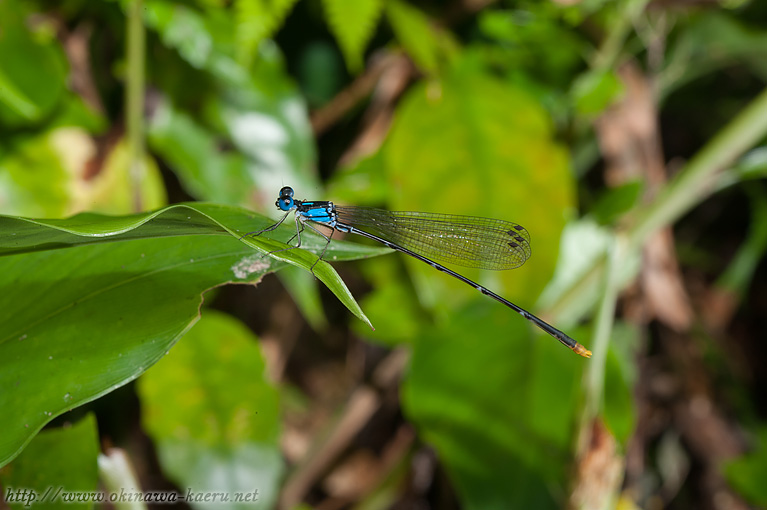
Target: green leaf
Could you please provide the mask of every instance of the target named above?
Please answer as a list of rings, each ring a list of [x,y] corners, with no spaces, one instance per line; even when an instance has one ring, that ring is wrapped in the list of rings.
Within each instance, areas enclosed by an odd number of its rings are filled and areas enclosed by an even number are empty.
[[[555,302],[566,302],[560,309],[555,310],[555,314],[563,324],[574,324],[598,298],[599,289],[590,288],[588,293],[583,292],[570,296],[566,295],[574,283],[587,275],[595,261],[605,257],[612,239],[612,233],[605,227],[598,225],[592,217],[586,217],[569,223],[563,232],[555,273],[539,298],[539,306],[545,309],[550,309]]]
[[[239,48],[239,61],[247,66],[263,40],[273,35],[287,16],[297,0],[235,0],[236,26],[237,43]]]
[[[521,305],[533,303],[550,278],[555,266],[560,235],[568,217],[574,213],[574,179],[569,169],[566,151],[553,140],[550,122],[543,109],[526,94],[490,76],[469,57],[456,63],[439,82],[414,86],[400,103],[390,137],[383,150],[387,177],[397,199],[389,205],[396,210],[419,210],[500,218],[516,222],[524,226],[531,234],[532,257],[520,268],[513,271],[481,272],[467,269],[467,277],[479,276],[506,297]],[[419,278],[417,283],[423,299],[428,302],[456,303],[477,295],[475,290],[451,278],[435,277],[433,270],[418,261],[407,261]],[[427,286],[432,289],[427,296],[424,290]]]
[[[438,67],[441,50],[438,35],[429,18],[419,10],[406,2],[398,0],[386,0],[386,14],[398,41],[420,69],[429,73],[435,73]]]
[[[71,143],[71,139],[64,130],[58,129],[22,140],[15,146],[13,151],[6,154],[0,160],[0,201],[3,213],[36,216],[53,217],[66,215],[71,205],[70,177],[58,148],[57,140],[66,139]]]
[[[405,412],[430,444],[434,445],[455,484],[465,508],[554,508],[550,487],[564,489],[572,437],[579,375],[585,361],[533,326],[515,312],[479,294],[475,289],[408,258],[420,300],[438,311],[436,325],[427,324],[420,327],[404,392]],[[503,218],[523,224],[531,233],[532,257],[524,266],[513,271],[460,271],[521,306],[530,308],[553,274],[562,231],[574,207],[574,182],[564,148],[556,143],[545,111],[529,95],[491,76],[468,54],[434,82],[413,87],[400,103],[389,140],[382,150],[387,177],[394,189],[392,209],[441,212]]]
[[[127,147],[122,140],[112,145],[97,173],[92,176],[87,175],[87,168],[97,151],[94,141],[86,131],[79,127],[60,127],[19,142],[15,149],[0,160],[0,200],[5,214],[42,217],[61,217],[86,209],[99,212],[118,214],[135,210],[137,199],[143,209],[158,208],[166,203],[165,189],[159,170],[152,158],[146,155],[137,180],[129,169]]]
[[[536,2],[526,4],[524,8],[504,9],[484,9],[478,13],[477,27],[486,37],[495,41],[489,44],[476,41],[470,45],[475,48],[479,46],[492,62],[493,68],[506,70],[516,83],[527,83],[529,89],[540,88],[540,93],[549,96],[548,101],[552,100],[552,94],[560,94],[559,88],[568,86],[583,64],[583,58],[590,50],[590,45],[580,39],[576,32],[560,21],[566,15],[562,5],[549,2]]]
[[[142,417],[145,428],[157,445],[160,463],[165,473],[181,487],[190,487],[195,492],[249,493],[258,488],[258,503],[268,508],[274,504],[283,467],[279,443],[280,414],[277,390],[265,379],[265,363],[255,337],[245,326],[225,314],[209,310],[172,351],[169,355],[138,380],[138,389],[142,405]],[[251,504],[233,503],[231,508],[253,508]],[[194,508],[206,508],[210,506],[191,501]],[[226,478],[219,478],[221,473],[226,473]]]
[[[80,185],[81,198],[77,197],[77,190],[72,194],[79,199],[74,206],[77,211],[85,209],[91,211],[109,214],[120,214],[135,211],[137,203],[141,210],[151,210],[167,204],[167,198],[163,180],[156,162],[147,154],[137,172],[131,170],[129,149],[125,139],[121,139],[112,148],[107,156],[103,167],[97,176],[84,182],[74,182],[74,186]]]
[[[222,127],[238,151],[246,157],[246,170],[252,183],[250,188],[252,192],[251,203],[273,203],[273,195],[283,186],[288,184],[305,189],[316,189],[318,185],[315,169],[316,156],[312,132],[308,120],[306,106],[294,86],[281,68],[267,69],[269,65],[265,63],[257,77],[258,82],[249,87],[234,87],[223,92],[222,97],[211,98],[208,108],[209,117],[213,123]],[[270,190],[266,197],[257,195],[254,190]]]
[[[324,312],[318,287],[312,274],[294,267],[286,267],[279,275],[280,280],[288,291],[296,304],[299,308],[303,316],[315,331],[322,331],[326,329],[328,324]],[[365,329],[370,329],[368,324]]]
[[[486,510],[516,508],[557,508],[551,494],[559,492],[570,464],[570,446],[573,418],[577,401],[578,381],[583,362],[546,335],[540,335],[533,341],[524,320],[510,318],[511,310],[483,302],[476,302],[470,307],[455,311],[443,326],[424,328],[414,346],[410,369],[403,390],[403,404],[406,415],[415,423],[424,439],[434,446],[454,483],[464,508]]]
[[[147,0],[144,5],[145,11],[145,21],[148,27],[157,31],[163,43],[169,48],[173,48],[178,52],[179,56],[196,69],[206,69],[212,72],[225,68],[220,43],[214,35],[211,18],[205,18],[197,11],[186,6],[158,0]],[[233,71],[224,75],[231,78],[233,73],[238,79],[242,79],[240,66],[229,64]]]
[[[326,40],[315,40],[308,43],[306,48],[299,55],[295,73],[302,92],[311,108],[320,107],[328,103],[340,92],[344,85],[346,73],[342,56],[335,45],[331,42]]]
[[[35,34],[31,33],[26,18],[28,14],[26,2],[8,0],[0,3],[0,18],[3,22],[0,32],[0,54],[4,55],[0,63],[0,124],[16,127],[33,124],[41,120],[53,110],[59,101],[64,91],[67,70],[64,54],[53,33],[40,30]]]
[[[83,129],[90,133],[94,133],[103,134],[107,128],[107,120],[103,112],[99,112],[92,109],[85,101],[82,97],[74,94],[68,94],[62,101],[62,103],[47,126],[51,129],[62,127],[78,127]]]
[[[763,483],[767,478],[767,427],[759,431],[755,450],[750,453],[727,463],[724,468],[724,473],[729,483],[745,498],[753,505],[762,506],[767,505],[767,486]]]
[[[637,411],[635,407],[633,390],[635,386],[637,377],[635,363],[639,332],[628,324],[618,323],[614,326],[605,367],[604,401],[603,414],[606,424],[616,439],[625,447],[634,431],[637,423]]]
[[[7,412],[0,440],[0,465],[12,459],[45,423],[62,413],[101,396],[134,379],[163,356],[198,319],[204,291],[224,283],[254,283],[267,272],[276,270],[286,263],[309,269],[317,260],[317,255],[303,249],[284,250],[284,242],[296,232],[289,226],[258,237],[238,240],[242,233],[270,225],[272,221],[236,208],[204,204],[176,205],[155,212],[122,217],[82,214],[66,220],[35,220],[0,216],[0,332],[0,407]],[[314,264],[314,273],[361,320],[368,321],[335,271],[325,261]],[[325,256],[329,260],[347,260],[388,252],[334,240]],[[304,234],[304,247],[319,254],[325,245],[324,239]]]
[[[571,93],[577,112],[581,115],[590,116],[594,116],[599,114],[616,101],[623,92],[623,86],[620,80],[612,70],[593,70],[579,76],[572,85]]]
[[[219,148],[220,142],[214,135],[198,123],[189,115],[175,108],[165,100],[156,110],[148,130],[149,138],[152,148],[169,164],[181,181],[185,189],[193,196],[198,199],[235,205],[243,205],[248,203],[251,193],[250,187],[242,185],[250,180],[246,170],[246,159],[238,152],[224,152]]]
[[[97,458],[99,441],[95,418],[91,413],[74,425],[46,430],[40,433],[14,461],[0,470],[0,480],[5,490],[3,496],[9,507],[14,510],[27,509],[31,506],[41,506],[52,509],[72,508],[72,503],[79,500],[69,498],[81,493],[93,494],[97,490],[98,478]],[[18,496],[20,491],[26,490],[27,502],[11,499],[12,494]],[[94,502],[90,501],[86,503],[80,501],[77,508],[92,508]],[[31,497],[36,497],[38,501],[33,501]]]
[[[767,35],[758,24],[750,26],[742,22],[732,15],[721,10],[704,10],[690,19],[683,30],[679,31],[679,37],[673,39],[668,51],[668,57],[664,61],[665,66],[659,77],[659,85],[664,98],[694,80],[732,66],[747,66],[751,71],[762,79],[767,78]]]
[[[637,204],[644,189],[644,183],[640,180],[635,180],[623,184],[617,187],[606,190],[599,198],[592,208],[592,214],[602,225],[606,225],[618,220],[621,216],[630,210],[633,206]]]
[[[737,162],[732,170],[733,176],[737,181],[760,179],[767,177],[767,146],[763,146],[756,147],[747,153]]]
[[[593,70],[585,73],[576,78],[570,91],[578,114],[588,116],[596,116],[603,112],[607,107],[616,102],[623,93],[623,85],[615,72],[608,70]]]
[[[362,304],[367,314],[376,325],[375,332],[356,324],[351,324],[356,333],[367,340],[389,346],[413,343],[418,336],[422,327],[433,324],[420,305],[410,284],[404,281],[401,262],[395,257],[386,257],[371,260],[361,264],[367,280],[371,283],[372,291],[362,299]]]
[[[152,140],[153,148],[169,158],[174,170],[178,170],[184,183],[192,192],[226,198],[228,203],[258,207],[273,201],[270,194],[265,196],[258,190],[269,190],[274,193],[287,183],[314,189],[318,186],[314,140],[305,102],[286,70],[279,49],[274,45],[260,45],[257,62],[251,66],[236,61],[239,46],[234,35],[236,28],[229,16],[203,16],[188,7],[157,0],[147,2],[147,24],[157,31],[166,46],[176,50],[190,65],[207,73],[203,79],[212,78],[214,92],[194,99],[203,104],[204,121],[195,126],[191,116],[158,119],[160,126]],[[223,144],[234,144],[232,155],[216,157],[209,150]],[[180,138],[186,132],[202,144],[198,146]],[[227,177],[216,182],[214,176],[215,169],[222,169]],[[204,157],[215,167],[209,168],[197,161],[197,157]],[[208,130],[222,135],[221,140],[211,139],[206,135]],[[213,190],[205,191],[203,185],[213,185]],[[237,174],[246,180],[236,181]]]
[[[323,0],[327,22],[344,55],[348,68],[355,73],[363,68],[363,57],[366,46],[374,34],[383,5],[383,0]]]
[[[734,255],[725,270],[721,272],[716,282],[716,286],[719,290],[730,294],[742,300],[746,295],[747,290],[758,280],[755,275],[767,249],[767,191],[761,183],[756,182],[743,187],[745,192],[749,199],[751,212],[751,219],[747,236]]]

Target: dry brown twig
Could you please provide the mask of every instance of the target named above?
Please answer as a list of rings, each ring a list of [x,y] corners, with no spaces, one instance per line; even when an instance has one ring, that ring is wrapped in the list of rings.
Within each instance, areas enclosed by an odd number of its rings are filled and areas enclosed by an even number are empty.
[[[398,384],[399,379],[409,357],[408,351],[401,349],[395,349],[379,364],[373,375],[373,381],[377,388],[369,385],[359,386],[352,394],[344,408],[343,412],[332,429],[329,436],[323,439],[317,447],[309,449],[309,458],[291,475],[283,486],[280,502],[280,508],[292,508],[303,500],[311,488],[321,480],[329,469],[349,446],[356,435],[370,420],[382,404],[381,392],[391,388]]]

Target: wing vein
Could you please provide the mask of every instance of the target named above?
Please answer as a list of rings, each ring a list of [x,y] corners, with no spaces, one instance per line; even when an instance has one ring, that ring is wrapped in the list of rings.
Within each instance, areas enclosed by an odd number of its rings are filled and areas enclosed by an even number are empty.
[[[503,220],[480,217],[433,213],[383,210],[364,207],[335,206],[339,221],[386,239],[414,252],[438,262],[461,266],[495,270],[513,269],[522,265],[531,255],[530,236],[527,230],[515,223]]]

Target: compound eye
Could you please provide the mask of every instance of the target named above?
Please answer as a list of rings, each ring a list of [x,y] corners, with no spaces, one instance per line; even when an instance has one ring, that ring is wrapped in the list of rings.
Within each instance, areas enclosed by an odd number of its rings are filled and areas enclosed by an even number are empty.
[[[294,194],[293,188],[285,186],[287,187],[283,187],[280,191],[280,198],[287,197],[292,197]]]
[[[288,196],[281,196],[275,203],[276,206],[283,211],[287,211],[291,210],[293,206],[293,202],[294,202],[292,198]]]

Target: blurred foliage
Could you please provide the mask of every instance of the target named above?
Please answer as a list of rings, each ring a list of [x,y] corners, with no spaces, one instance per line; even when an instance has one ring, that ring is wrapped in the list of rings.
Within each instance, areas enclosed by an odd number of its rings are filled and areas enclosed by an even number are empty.
[[[724,468],[726,477],[751,504],[763,506],[767,503],[767,491],[761,481],[767,477],[767,431],[760,429],[756,438],[756,447],[753,452],[739,459],[729,462]]]
[[[423,328],[414,349],[410,375],[404,387],[404,409],[422,431],[425,440],[434,445],[440,453],[463,501],[473,508],[543,507],[555,506],[555,500],[545,486],[563,478],[567,469],[571,437],[569,423],[577,405],[578,380],[582,366],[572,363],[573,353],[555,346],[538,334],[534,344],[526,324],[509,325],[507,311],[475,302],[467,309],[458,309],[453,320],[438,328]]]
[[[89,414],[72,426],[43,431],[34,438],[23,452],[13,463],[0,469],[0,481],[6,488],[24,492],[21,500],[6,498],[7,505],[14,510],[40,505],[46,508],[69,508],[76,502],[80,508],[93,508],[93,501],[82,501],[79,493],[94,493],[97,487],[98,479],[97,458],[98,454],[98,434],[95,417]],[[33,499],[32,491],[35,491],[37,500]]]
[[[185,337],[184,341],[153,370],[139,381],[139,393],[143,406],[143,419],[147,432],[157,444],[159,459],[166,473],[182,487],[194,487],[197,492],[247,492],[259,488],[259,504],[271,506],[275,503],[282,469],[279,447],[279,404],[277,390],[264,379],[264,361],[251,333],[239,322],[223,314],[209,312]],[[236,477],[221,476],[228,472],[238,473]],[[170,403],[167,394],[176,394]],[[246,503],[233,508],[252,506]],[[206,505],[192,505],[201,508]]]
[[[383,6],[383,0],[361,0],[354,2],[342,0],[323,0],[324,6],[329,27],[334,35],[343,53],[348,66],[352,70],[356,72],[361,71],[363,64],[363,55],[365,48],[372,36]]]
[[[40,26],[33,30],[28,29],[26,19],[32,12],[27,3],[13,2],[4,2],[0,7],[0,19],[3,19],[3,31],[0,37],[0,50],[4,54],[2,70],[0,74],[0,93],[2,97],[0,101],[0,118],[4,126],[15,128],[27,127],[41,122],[52,113],[64,94],[66,71],[66,62],[63,50],[56,40],[52,27]],[[35,62],[34,69],[30,69],[29,62]]]
[[[579,492],[638,506],[657,500],[680,507],[705,507],[709,494],[692,478],[717,472],[732,497],[764,505],[764,407],[751,398],[760,388],[758,329],[742,326],[758,322],[767,235],[764,100],[759,94],[767,77],[767,10],[757,2],[507,1],[487,3],[399,0],[30,0],[0,0],[0,166],[0,370],[0,479],[4,487],[95,489],[97,438],[126,450],[141,480],[181,489],[244,492],[257,488],[264,508],[329,500],[371,509],[414,503],[437,508],[551,508],[583,505]],[[307,230],[300,250],[283,250],[296,229],[291,218],[271,233],[242,240],[241,235],[273,224],[276,193],[284,185],[295,187],[297,198],[510,219],[532,233],[533,257],[510,273],[467,270],[465,274],[567,331],[596,353],[590,362],[579,359],[522,318],[464,285],[409,257],[382,257],[337,267],[315,262],[326,241]],[[677,173],[669,185],[643,173],[646,161],[628,152],[639,172],[616,183],[601,172],[614,164],[595,125],[635,96],[624,71],[631,64],[645,76],[669,174]],[[679,261],[696,310],[695,321],[672,346],[661,319],[646,327],[647,304],[641,301],[649,216],[659,229],[677,225]],[[645,413],[655,405],[672,416],[653,392],[672,391],[684,403],[689,388],[709,388],[704,399],[759,439],[708,458],[677,421],[670,431],[656,431]],[[615,466],[640,451],[643,474],[628,470],[598,492],[587,485],[586,460],[604,443],[586,441],[594,423],[604,424],[614,445]],[[334,238],[324,257],[330,262],[373,257],[391,250]],[[378,400],[366,426],[347,430],[355,397],[375,386]],[[125,420],[130,433],[113,430],[100,403],[110,399],[142,416]],[[254,284],[276,271],[287,293],[267,282],[252,295],[223,284]],[[379,372],[401,351],[408,361],[387,384]],[[146,32],[145,48],[126,37],[130,13]],[[127,399],[112,391],[147,372]],[[143,102],[125,102],[127,83],[138,83]],[[144,118],[146,131],[128,132],[124,119]],[[373,452],[375,469],[349,468]],[[109,478],[108,488],[132,482]],[[351,321],[338,301],[360,319]],[[412,425],[419,440],[406,440]],[[145,64],[145,83],[135,72]]]

